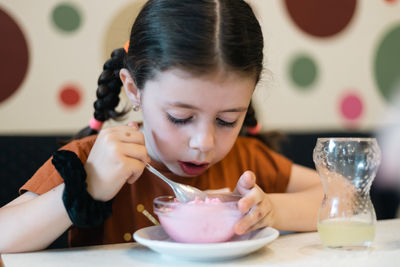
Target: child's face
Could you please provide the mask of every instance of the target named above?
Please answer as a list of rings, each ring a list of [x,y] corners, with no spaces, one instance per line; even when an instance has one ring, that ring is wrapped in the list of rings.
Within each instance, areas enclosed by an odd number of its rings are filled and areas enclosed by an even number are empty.
[[[174,173],[181,176],[196,176],[202,173],[210,166],[221,160],[231,149],[240,131],[255,85],[255,79],[251,77],[244,77],[233,73],[212,75],[197,77],[180,70],[175,69],[160,73],[153,79],[147,82],[141,93],[143,120],[143,130],[149,155],[154,159],[163,163]]]

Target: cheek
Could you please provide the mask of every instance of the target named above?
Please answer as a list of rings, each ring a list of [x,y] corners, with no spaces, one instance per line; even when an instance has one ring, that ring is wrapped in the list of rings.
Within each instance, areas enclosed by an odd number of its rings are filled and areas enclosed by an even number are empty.
[[[225,133],[219,134],[216,140],[216,151],[215,149],[216,160],[218,161],[225,157],[228,154],[237,138],[239,133],[239,129],[238,131],[233,131],[230,133]]]
[[[161,118],[159,119],[150,121],[146,119],[146,128],[148,128],[146,134],[150,139],[152,144],[153,150],[158,151],[159,157],[164,159],[169,158],[174,154],[176,155],[182,145],[184,141],[184,138],[180,132],[175,128],[171,126],[171,124],[165,119]]]
[[[153,109],[155,110],[147,110],[147,105],[143,107],[143,123],[145,127],[146,131],[146,137],[152,137],[153,140],[156,137],[161,140],[170,138],[168,136],[170,132],[166,119],[162,116],[162,113],[155,108]]]
[[[178,133],[176,133],[169,131],[159,132],[161,131],[156,131],[152,133],[157,146],[161,149],[162,147],[165,151],[165,149],[169,149],[173,151],[173,148],[176,147],[180,146],[181,140],[179,137]]]

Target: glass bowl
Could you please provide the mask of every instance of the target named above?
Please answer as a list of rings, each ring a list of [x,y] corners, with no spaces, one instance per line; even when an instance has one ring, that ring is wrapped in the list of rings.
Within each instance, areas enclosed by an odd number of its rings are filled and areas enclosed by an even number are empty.
[[[154,199],[154,211],[157,215],[164,230],[172,239],[178,242],[189,243],[215,243],[227,241],[234,236],[234,226],[243,215],[238,209],[237,203],[241,197],[229,194],[219,194],[215,195],[210,195],[205,201],[197,200],[185,203],[178,202],[174,196],[161,196]]]

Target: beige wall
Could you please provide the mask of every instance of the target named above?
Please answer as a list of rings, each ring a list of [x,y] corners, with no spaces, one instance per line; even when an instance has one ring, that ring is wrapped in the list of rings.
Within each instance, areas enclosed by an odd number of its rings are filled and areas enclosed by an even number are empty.
[[[266,68],[270,71],[270,75],[265,75],[255,93],[256,108],[264,129],[278,129],[290,131],[335,130],[355,129],[362,131],[372,130],[379,125],[384,112],[389,105],[380,92],[373,72],[374,60],[378,46],[387,32],[394,27],[400,27],[400,4],[398,0],[390,4],[386,1],[357,1],[356,11],[348,25],[340,32],[334,36],[319,38],[301,31],[289,16],[283,1],[261,0],[250,0],[261,22],[265,37]],[[128,37],[131,22],[143,0],[83,1],[68,1],[46,0],[37,1],[21,0],[0,0],[0,9],[9,15],[20,27],[25,37],[29,53],[29,62],[25,78],[16,91],[0,103],[0,134],[57,134],[72,133],[88,124],[93,112],[92,105],[95,95],[97,78],[100,72],[106,55],[111,51],[111,47],[121,46]],[[291,79],[288,71],[294,58],[301,53],[311,57],[317,65],[318,74],[314,82],[305,88],[299,88]],[[62,3],[73,5],[80,14],[81,24],[76,30],[69,32],[60,31],[52,21],[53,11]],[[355,119],[346,119],[340,112],[340,102],[348,92],[357,94],[362,102],[362,113]],[[64,84],[75,84],[80,90],[81,100],[78,104],[67,106],[58,100]],[[135,115],[131,119],[139,119],[141,115]]]

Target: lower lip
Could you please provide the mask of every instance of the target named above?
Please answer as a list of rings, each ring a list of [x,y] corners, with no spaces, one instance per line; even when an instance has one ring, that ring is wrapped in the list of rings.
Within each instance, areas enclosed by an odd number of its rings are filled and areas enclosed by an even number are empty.
[[[208,164],[201,165],[197,166],[185,163],[186,162],[179,162],[179,164],[184,173],[188,175],[199,175],[201,174],[207,169],[208,165]]]

